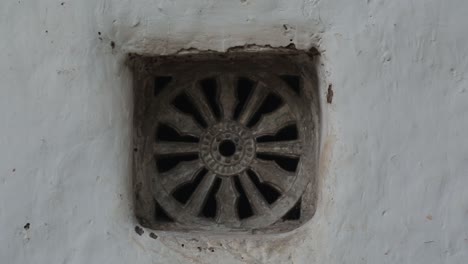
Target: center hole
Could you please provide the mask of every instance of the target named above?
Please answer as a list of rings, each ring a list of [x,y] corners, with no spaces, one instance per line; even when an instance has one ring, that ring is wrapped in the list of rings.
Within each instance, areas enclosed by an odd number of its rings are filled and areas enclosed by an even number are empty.
[[[225,140],[221,142],[219,146],[219,151],[221,154],[222,155],[226,157],[232,156],[235,152],[236,150],[236,145],[230,140]]]

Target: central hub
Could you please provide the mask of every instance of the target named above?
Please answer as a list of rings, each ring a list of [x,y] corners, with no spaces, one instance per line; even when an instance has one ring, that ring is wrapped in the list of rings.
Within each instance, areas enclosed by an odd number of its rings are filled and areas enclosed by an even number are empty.
[[[236,151],[236,146],[234,142],[230,140],[223,140],[219,145],[219,151],[222,156],[229,157],[233,155]]]
[[[202,135],[200,142],[200,155],[207,168],[218,175],[222,175],[227,176],[236,175],[243,171],[248,167],[255,156],[255,141],[250,130],[233,121],[225,121],[212,126]]]

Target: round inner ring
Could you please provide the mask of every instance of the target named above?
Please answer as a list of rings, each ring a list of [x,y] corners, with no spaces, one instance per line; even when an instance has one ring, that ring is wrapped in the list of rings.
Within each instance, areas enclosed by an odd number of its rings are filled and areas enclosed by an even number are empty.
[[[202,135],[200,143],[200,156],[207,169],[221,176],[230,176],[238,174],[247,168],[255,157],[255,140],[250,130],[240,125],[234,121],[225,121],[216,124],[211,127]]]
[[[230,140],[223,140],[220,144],[218,149],[221,155],[227,157],[231,157],[236,151],[236,146],[234,142]]]

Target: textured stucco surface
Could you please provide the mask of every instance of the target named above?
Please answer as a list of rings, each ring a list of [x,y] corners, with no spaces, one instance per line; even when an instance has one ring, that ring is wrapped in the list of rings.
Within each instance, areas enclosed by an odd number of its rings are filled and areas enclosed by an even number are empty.
[[[0,4],[0,192],[0,263],[31,263],[426,263],[468,263],[468,257],[468,119],[468,21],[466,15],[468,1],[462,0],[352,0],[223,0],[165,1],[143,0],[99,1],[3,0]],[[150,238],[148,229],[140,236],[134,230],[131,193],[131,127],[132,105],[130,72],[123,64],[127,52],[167,54],[193,49],[222,51],[247,44],[285,46],[291,43],[301,50],[316,46],[323,55],[321,101],[325,102],[327,85],[332,84],[334,95],[332,104],[323,104],[324,128],[318,209],[313,219],[300,229],[288,234],[250,238],[228,237],[176,237],[159,233],[157,239]]]

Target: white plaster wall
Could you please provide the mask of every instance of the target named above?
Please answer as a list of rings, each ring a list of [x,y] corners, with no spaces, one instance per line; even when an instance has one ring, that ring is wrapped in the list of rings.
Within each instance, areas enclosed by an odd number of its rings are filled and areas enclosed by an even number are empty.
[[[468,90],[468,1],[464,0],[195,0],[81,0],[1,0],[0,8],[0,264],[35,263],[224,263],[468,263]],[[326,127],[323,138],[320,199],[316,216],[307,224],[291,234],[253,238],[172,237],[159,233],[157,239],[149,238],[149,229],[141,236],[135,233],[131,197],[131,126],[132,106],[130,72],[123,64],[126,52],[169,54],[190,48],[224,51],[231,47],[249,44],[283,46],[291,43],[303,50],[316,45],[322,53],[323,84],[331,83],[335,94],[332,104],[323,104]],[[324,102],[327,84],[320,90]]]

